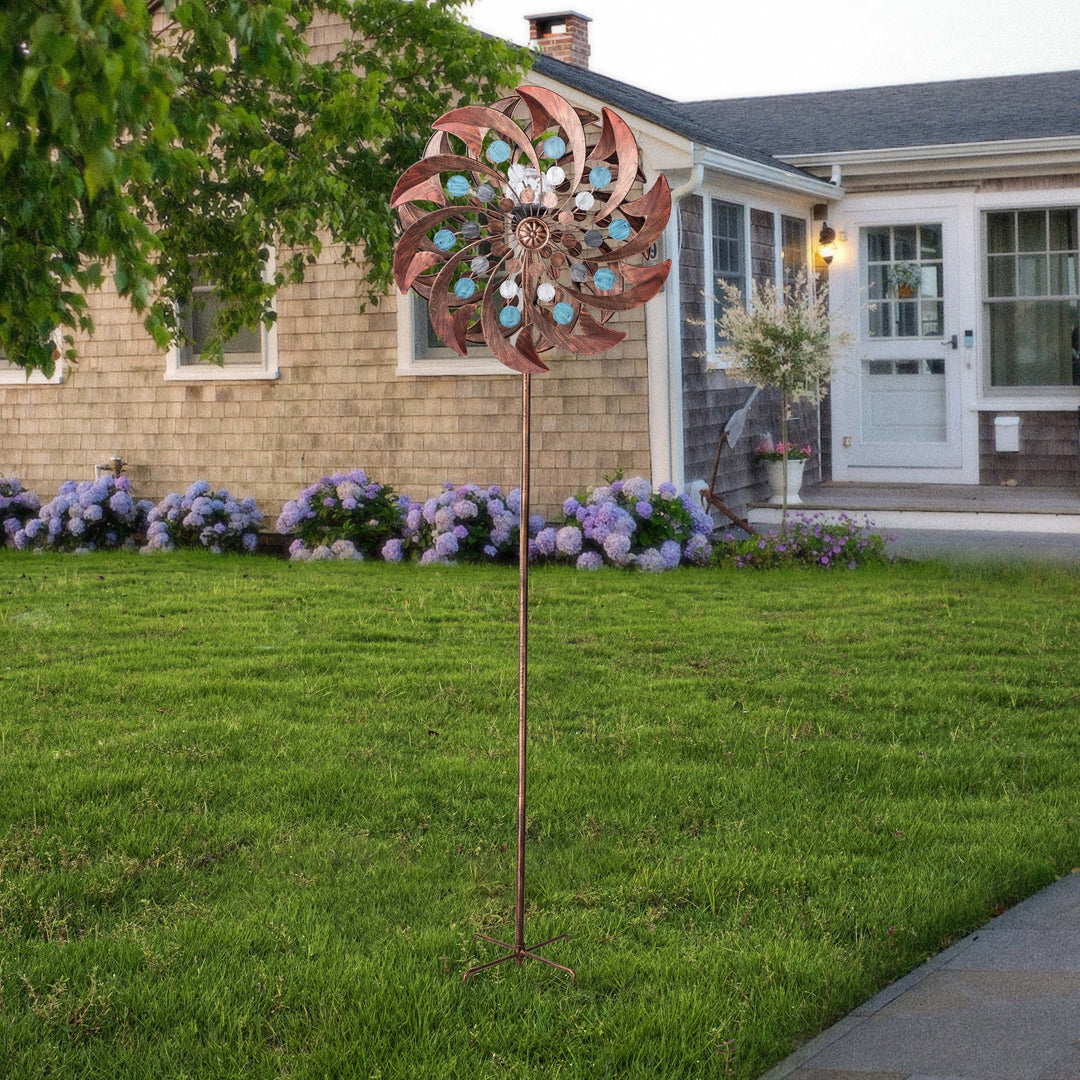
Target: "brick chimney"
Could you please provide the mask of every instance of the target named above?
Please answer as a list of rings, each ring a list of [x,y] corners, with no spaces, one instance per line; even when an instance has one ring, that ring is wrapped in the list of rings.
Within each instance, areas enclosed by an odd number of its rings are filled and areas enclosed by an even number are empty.
[[[588,69],[590,50],[588,35],[588,25],[590,18],[573,11],[564,11],[527,16],[530,29],[530,44],[535,43],[543,54],[584,69]]]

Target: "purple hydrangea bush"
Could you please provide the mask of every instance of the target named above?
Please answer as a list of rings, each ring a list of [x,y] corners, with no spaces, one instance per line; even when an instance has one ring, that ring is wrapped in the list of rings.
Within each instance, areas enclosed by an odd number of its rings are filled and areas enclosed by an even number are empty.
[[[16,477],[0,477],[0,545],[21,550],[31,546],[41,527],[38,517],[40,501],[36,493],[25,489]]]
[[[510,560],[518,550],[520,523],[520,490],[516,489],[504,495],[498,486],[483,488],[475,484],[461,485],[446,482],[441,493],[421,503],[410,503],[405,510],[403,535],[390,540],[382,549],[382,556],[389,561],[401,561],[414,553],[422,564],[468,561]],[[530,536],[543,527],[542,517],[532,516],[529,523]]]
[[[388,541],[402,536],[405,513],[412,504],[407,497],[396,497],[390,487],[371,481],[363,470],[358,469],[347,473],[335,473],[302,490],[297,498],[286,503],[276,521],[277,532],[297,537],[289,547],[290,558],[298,560],[377,558]]]
[[[785,530],[776,529],[741,540],[727,538],[718,548],[718,562],[739,569],[769,569],[787,566],[801,566],[828,569],[836,568],[854,570],[869,564],[888,564],[894,557],[885,549],[889,538],[875,532],[868,518],[857,520],[846,514],[840,514],[837,520],[830,522],[822,514],[790,516]]]
[[[170,493],[148,512],[144,553],[172,550],[178,547],[202,547],[214,553],[233,552],[253,553],[257,548],[259,530],[265,518],[253,498],[235,499],[224,489],[215,492],[206,480],[198,480],[190,486],[184,494]]]
[[[582,569],[597,569],[604,565],[627,567],[656,572],[673,569],[681,564],[705,565],[711,557],[712,520],[688,494],[680,495],[674,485],[665,482],[654,492],[649,481],[640,476],[593,488],[586,499],[568,498],[563,506],[565,521],[561,528],[551,527],[541,530],[533,543],[534,557],[539,560],[568,561]]]
[[[102,549],[133,548],[136,543],[135,536],[144,532],[148,513],[154,506],[149,500],[135,500],[131,493],[131,483],[127,476],[104,475],[92,481],[67,481],[62,484],[56,497],[40,508],[39,519],[41,523],[33,542],[59,550],[70,550],[80,553]]]

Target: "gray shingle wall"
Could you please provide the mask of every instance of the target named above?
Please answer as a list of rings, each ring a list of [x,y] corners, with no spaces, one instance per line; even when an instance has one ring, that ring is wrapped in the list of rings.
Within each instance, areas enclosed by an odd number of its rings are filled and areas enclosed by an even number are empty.
[[[1076,412],[1020,412],[1020,451],[999,453],[995,449],[994,413],[980,413],[979,442],[980,484],[995,485],[1014,479],[1018,485],[1037,487],[1076,487],[1080,482],[1080,438],[1078,434],[1078,417]]]

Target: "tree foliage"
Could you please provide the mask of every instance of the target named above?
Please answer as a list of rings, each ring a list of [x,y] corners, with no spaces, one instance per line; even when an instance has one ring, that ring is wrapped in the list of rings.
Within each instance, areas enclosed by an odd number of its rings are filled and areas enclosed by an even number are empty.
[[[463,26],[459,18],[462,0],[165,0],[17,0],[0,8],[0,349],[25,369],[52,372],[57,355],[52,336],[62,326],[65,356],[75,360],[74,331],[93,332],[86,296],[111,271],[118,291],[144,318],[146,327],[162,348],[179,335],[175,307],[190,300],[194,281],[215,281],[221,301],[209,354],[239,329],[272,319],[271,297],[283,284],[299,281],[326,241],[342,245],[345,259],[363,262],[368,302],[389,287],[395,224],[387,203],[397,176],[420,155],[435,117],[461,101],[484,100],[515,83],[529,55]],[[315,30],[336,19],[347,27],[346,42],[337,50],[318,45]],[[263,282],[262,268],[272,244],[278,252],[272,281]]]

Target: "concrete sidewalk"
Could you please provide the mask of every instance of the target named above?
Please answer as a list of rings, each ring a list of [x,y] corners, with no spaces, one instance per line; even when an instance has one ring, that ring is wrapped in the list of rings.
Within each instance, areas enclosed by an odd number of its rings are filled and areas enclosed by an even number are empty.
[[[886,989],[775,1067],[761,1080],[1080,1080],[1080,873],[1074,872],[1009,910]]]

